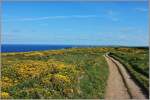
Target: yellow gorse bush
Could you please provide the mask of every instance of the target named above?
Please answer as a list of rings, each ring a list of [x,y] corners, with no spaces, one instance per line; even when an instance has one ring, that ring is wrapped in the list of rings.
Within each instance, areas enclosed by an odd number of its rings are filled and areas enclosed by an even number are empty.
[[[41,56],[54,55],[59,55],[64,54],[64,51],[62,50],[58,51],[56,50],[53,50],[49,51],[44,51],[42,52],[34,51],[31,53],[32,52],[26,53],[21,53],[25,56],[28,57]]]
[[[55,91],[54,94],[57,93],[55,94],[59,93],[60,90],[64,91],[65,94],[72,93],[73,93],[73,89],[68,87],[68,86],[72,86],[71,85],[74,80],[72,78],[76,76],[77,72],[75,65],[73,65],[67,64],[62,61],[57,60],[53,59],[50,59],[46,61],[32,60],[21,60],[15,63],[11,64],[10,68],[14,69],[13,70],[13,73],[16,73],[15,78],[14,76],[12,80],[9,76],[3,76],[1,80],[2,91],[4,90],[8,90],[9,87],[13,88],[14,87],[19,86],[19,89],[17,90],[17,94],[14,95],[18,95],[21,94],[26,95],[35,94],[40,96],[41,97],[45,97],[47,94],[48,96],[52,95],[51,90],[46,90],[52,88],[53,91]],[[30,83],[27,82],[33,80],[33,82],[37,80],[34,79],[38,79],[40,80],[39,83],[34,84],[35,86],[36,87],[31,87],[34,85],[29,85],[32,83],[28,82]],[[9,91],[7,94],[3,93],[3,96],[4,98],[9,97]],[[27,86],[31,86],[30,88],[26,88],[24,87],[29,87]],[[6,75],[8,75],[7,73]],[[9,70],[9,67],[8,68]],[[25,85],[22,85],[23,84]]]
[[[34,77],[40,74],[42,73],[40,72],[44,72],[42,71],[46,70],[47,64],[41,61],[38,61],[34,62],[36,61],[32,61],[28,60],[30,61],[23,62],[13,65],[16,70],[18,73],[18,75],[19,73],[21,77],[24,78]]]
[[[10,97],[9,93],[5,92],[1,92],[1,99],[9,99]]]
[[[36,55],[40,56],[44,56],[44,54],[39,52],[33,52],[35,53],[30,53],[27,55],[34,56],[38,56]]]
[[[54,77],[55,81],[60,83],[61,82],[66,83],[70,83],[70,80],[68,76],[66,76],[59,74],[55,74]]]
[[[13,83],[12,79],[11,79],[7,77],[3,76],[1,79],[1,84],[0,85],[3,87],[7,87],[5,88],[12,86],[13,84]]]
[[[86,55],[88,58],[88,54],[96,54],[95,51],[98,52],[99,49],[92,50],[92,52],[90,48],[87,50],[74,49],[70,50],[70,49],[63,51],[65,50],[55,50],[39,52],[33,52],[17,53],[18,58],[19,57],[23,59],[20,60],[16,59],[16,61],[10,57],[10,59],[6,61],[3,57],[3,60],[5,60],[6,67],[8,64],[14,71],[12,72],[16,73],[15,77],[13,77],[13,82],[9,76],[5,79],[4,77],[2,80],[2,91],[4,90],[12,95],[12,91],[13,92],[13,96],[20,97],[20,93],[22,98],[26,97],[31,98],[35,98],[31,96],[33,95],[38,96],[42,98],[48,97],[51,98],[52,96],[61,95],[63,94],[67,97],[71,98],[77,90],[73,85],[77,83],[78,81],[79,74],[84,71],[81,69],[80,70],[77,69],[82,67],[77,67],[78,65],[74,60],[72,64],[68,64],[65,60],[66,59],[55,59],[51,58],[52,56],[59,55],[69,55],[69,53],[76,52],[80,54],[81,53],[85,52],[89,53]],[[8,88],[10,87],[15,90],[8,91],[7,87]],[[8,54],[11,56],[15,56],[16,55],[12,53]],[[87,64],[93,63],[92,61],[88,61]],[[84,61],[82,65],[83,67],[85,62]],[[8,55],[3,55],[6,56]]]
[[[48,53],[50,54],[59,55],[64,54],[64,51],[62,50],[56,51],[58,50],[54,50]]]

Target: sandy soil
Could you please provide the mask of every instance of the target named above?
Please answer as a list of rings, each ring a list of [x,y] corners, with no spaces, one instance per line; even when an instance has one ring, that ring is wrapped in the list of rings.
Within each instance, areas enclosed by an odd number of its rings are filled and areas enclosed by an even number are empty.
[[[109,75],[107,83],[105,98],[108,99],[132,99],[130,98],[135,99],[146,99],[146,97],[142,91],[141,90],[139,86],[133,81],[128,73],[122,64],[116,60],[110,57],[107,54],[105,55],[104,56],[108,64],[109,68]]]

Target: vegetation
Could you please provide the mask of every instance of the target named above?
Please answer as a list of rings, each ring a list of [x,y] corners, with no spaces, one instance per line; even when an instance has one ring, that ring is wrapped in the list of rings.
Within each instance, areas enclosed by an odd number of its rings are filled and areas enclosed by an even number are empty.
[[[1,94],[2,98],[58,98],[104,98],[105,89],[106,85],[106,81],[108,76],[108,69],[107,64],[103,56],[105,49],[92,49],[88,48],[90,49],[71,49],[59,50],[45,51],[41,51],[18,53],[2,53],[2,77],[1,82],[2,88],[2,92]]]
[[[40,98],[46,99],[55,98],[53,99],[66,98],[77,98],[75,99],[81,98],[85,99],[86,98],[90,99],[99,98],[104,98],[105,90],[107,84],[106,83],[109,73],[108,66],[104,57],[102,56],[107,52],[112,52],[112,56],[115,57],[121,61],[126,65],[129,64],[130,67],[127,67],[137,79],[146,89],[148,86],[148,76],[149,72],[148,63],[148,49],[128,48],[74,48],[70,49],[55,50],[45,51],[24,52],[18,53],[2,53],[1,84],[1,98],[27,99],[31,98],[36,99]]]
[[[124,64],[124,65],[131,75],[136,82],[137,80],[137,84],[138,82],[139,84],[147,93],[148,95],[149,89],[149,54],[148,49],[136,49],[138,48],[129,49],[123,48],[119,48],[118,47],[117,52],[113,52],[112,51],[111,56],[118,60],[123,64]]]

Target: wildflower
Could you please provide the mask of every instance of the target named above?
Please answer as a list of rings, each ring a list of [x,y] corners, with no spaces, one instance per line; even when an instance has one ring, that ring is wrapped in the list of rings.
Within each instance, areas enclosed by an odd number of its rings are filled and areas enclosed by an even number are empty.
[[[13,85],[13,82],[10,78],[6,77],[2,77],[1,82],[2,87],[5,88],[9,87]]]
[[[56,81],[57,82],[65,82],[70,83],[70,80],[68,76],[64,76],[59,74],[55,74],[54,77],[54,78]]]
[[[9,93],[5,92],[2,92],[1,95],[1,99],[6,99],[10,98],[10,97]]]

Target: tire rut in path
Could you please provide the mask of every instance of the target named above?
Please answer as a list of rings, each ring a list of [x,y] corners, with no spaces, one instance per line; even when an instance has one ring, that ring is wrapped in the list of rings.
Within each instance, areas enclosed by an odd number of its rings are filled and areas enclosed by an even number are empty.
[[[105,98],[106,99],[130,99],[130,95],[129,95],[126,87],[118,70],[116,66],[112,61],[112,60],[105,56],[105,58],[108,64],[109,68],[109,75],[107,83]]]
[[[109,68],[109,75],[107,83],[105,98],[108,99],[132,99],[130,98],[137,99],[146,99],[145,95],[142,92],[140,88],[140,87],[137,86],[134,81],[133,81],[128,73],[122,65],[122,64],[107,55],[104,55],[105,58],[108,64]]]

